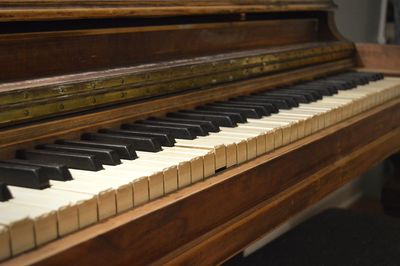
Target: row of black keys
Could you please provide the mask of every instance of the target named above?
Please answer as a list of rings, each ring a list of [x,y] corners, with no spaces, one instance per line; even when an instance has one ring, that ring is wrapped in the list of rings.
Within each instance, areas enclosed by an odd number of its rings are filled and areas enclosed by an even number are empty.
[[[73,168],[92,171],[102,170],[102,164],[111,165],[117,165],[121,163],[120,159],[132,160],[137,158],[135,150],[151,152],[161,151],[163,146],[174,146],[175,138],[186,139],[194,139],[198,136],[206,136],[210,132],[218,132],[220,126],[229,127],[234,127],[239,123],[245,123],[247,118],[258,118],[279,112],[279,109],[290,109],[297,106],[301,103],[310,103],[334,94],[339,90],[345,90],[377,80],[381,79],[383,75],[372,73],[360,73],[350,72],[323,79],[251,95],[238,97],[222,102],[216,102],[199,107],[194,110],[185,110],[168,114],[164,117],[151,118],[131,124],[123,124],[120,129],[102,129],[95,133],[84,133],[80,141],[60,140],[53,144],[40,145],[31,150],[22,150],[17,152],[17,159],[0,161],[0,182],[12,185],[40,189],[49,187],[49,180],[67,181],[73,179],[67,168]]]

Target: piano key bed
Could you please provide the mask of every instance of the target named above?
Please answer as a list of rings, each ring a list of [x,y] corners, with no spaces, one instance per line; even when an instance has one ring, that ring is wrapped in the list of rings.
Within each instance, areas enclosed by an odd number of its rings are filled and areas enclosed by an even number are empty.
[[[183,110],[168,114],[164,117],[155,117],[122,125],[119,130],[104,128],[95,133],[84,133],[79,140],[58,140],[54,143],[39,145],[35,149],[18,151],[15,159],[0,161],[0,260],[11,257],[93,224],[210,177],[217,172],[242,163],[286,145],[368,110],[400,95],[400,79],[385,77],[376,73],[348,72],[325,78],[267,91],[253,95],[236,97],[223,102],[210,103],[191,110]]]

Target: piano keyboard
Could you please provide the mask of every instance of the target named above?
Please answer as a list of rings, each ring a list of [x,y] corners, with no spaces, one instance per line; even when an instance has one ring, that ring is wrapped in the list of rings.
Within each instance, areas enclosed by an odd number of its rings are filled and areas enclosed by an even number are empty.
[[[307,136],[374,107],[400,95],[400,79],[384,77],[380,74],[349,72],[313,81],[205,105],[191,110],[185,110],[124,125],[119,129],[103,129],[96,133],[83,134],[81,140],[59,140],[54,144],[40,145],[34,149],[17,151],[16,159],[0,161],[0,260],[16,255],[120,213],[214,175],[218,171],[242,163]]]

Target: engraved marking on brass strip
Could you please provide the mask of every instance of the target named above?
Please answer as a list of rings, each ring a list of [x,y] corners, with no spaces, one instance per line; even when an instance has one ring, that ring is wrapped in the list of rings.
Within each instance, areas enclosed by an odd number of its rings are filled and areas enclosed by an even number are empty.
[[[49,102],[45,100],[37,101],[34,105],[30,106],[29,118],[21,109],[26,110],[27,107],[17,103],[14,108],[4,108],[0,109],[0,124],[22,121],[32,118],[42,117],[55,114],[81,110],[93,106],[109,104],[120,102],[122,94],[124,100],[134,100],[156,95],[160,95],[184,90],[189,88],[206,86],[214,81],[219,83],[242,79],[271,72],[286,70],[310,64],[315,64],[347,57],[351,55],[353,51],[345,51],[319,56],[313,56],[299,60],[295,60],[284,62],[278,62],[274,64],[268,64],[262,68],[258,65],[247,68],[246,71],[239,69],[223,73],[216,73],[213,75],[198,77],[194,80],[189,78],[181,80],[168,82],[140,87],[124,88],[117,90],[103,90],[95,96],[91,93],[80,94],[73,97],[71,96],[58,101]],[[63,107],[61,108],[60,101]]]
[[[173,79],[180,79],[189,77],[203,75],[218,72],[232,71],[238,68],[243,68],[257,64],[271,64],[280,61],[292,60],[298,58],[310,56],[319,54],[319,55],[353,49],[353,44],[336,44],[331,46],[312,48],[295,51],[283,52],[279,52],[275,54],[266,54],[250,56],[243,58],[230,59],[217,62],[212,62],[210,68],[210,63],[203,63],[198,65],[184,66],[177,66],[172,68],[159,70],[144,74],[130,74],[123,77],[110,77],[93,81],[60,86],[51,88],[40,88],[30,91],[32,94],[27,97],[19,91],[7,93],[0,96],[0,101],[3,105],[20,103],[24,102],[37,100],[45,98],[51,98],[63,95],[71,95],[85,92],[86,91],[101,90],[106,88],[110,89],[123,85],[128,87],[139,86],[152,83],[162,82]]]

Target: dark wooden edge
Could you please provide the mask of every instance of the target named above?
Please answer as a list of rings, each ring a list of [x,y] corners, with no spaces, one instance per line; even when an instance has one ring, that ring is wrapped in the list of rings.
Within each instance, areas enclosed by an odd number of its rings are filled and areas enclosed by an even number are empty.
[[[297,1],[287,0],[271,1],[267,0],[263,1],[253,1],[249,0],[233,1],[67,1],[2,1],[0,4],[0,21],[26,21],[49,20],[63,20],[80,19],[103,18],[140,17],[156,17],[177,16],[245,13],[278,12],[287,11],[303,11],[330,10],[336,7],[331,0],[311,0]]]
[[[231,168],[205,181],[201,182],[138,208],[66,237],[8,261],[5,265],[38,263],[44,265],[69,264],[73,265],[102,264],[119,264],[134,263],[139,265],[154,262],[164,257],[161,264],[175,258],[179,262],[206,264],[220,261],[252,241],[256,239],[255,234],[264,233],[284,219],[311,204],[351,178],[361,173],[374,158],[381,159],[400,148],[399,128],[400,124],[400,99],[395,99],[383,105],[333,126],[308,137],[236,167]],[[228,227],[229,223],[257,206],[264,202],[269,202],[265,208],[272,210],[261,214],[268,216],[267,226],[261,225],[259,233],[254,225],[254,232],[248,231],[241,237],[236,230],[232,230],[232,237],[217,231]],[[273,202],[275,196],[293,186],[294,191],[301,190],[283,201]],[[364,147],[374,147],[374,154],[364,154]],[[303,189],[306,183],[316,181],[316,185],[310,185],[311,190]],[[215,248],[212,252],[206,248],[209,242]],[[353,160],[358,153],[363,160]],[[284,202],[287,208],[276,208]],[[228,243],[223,244],[223,238],[230,239]],[[257,224],[264,219],[257,219]],[[251,221],[251,215],[246,218]]]
[[[49,22],[47,28],[31,32],[35,27],[34,23],[20,26],[3,26],[20,31],[0,34],[0,66],[3,70],[0,74],[0,82],[13,82],[52,77],[63,80],[63,75],[76,75],[78,79],[93,72],[102,71],[112,75],[121,68],[129,68],[136,67],[136,71],[145,70],[146,64],[164,66],[172,61],[183,60],[197,62],[199,57],[208,56],[214,56],[217,60],[224,54],[235,52],[243,52],[260,49],[279,47],[296,44],[297,45],[321,41],[317,39],[318,20],[310,15],[304,18],[284,18],[240,21],[240,19],[200,21],[194,19],[176,20],[172,22],[159,21],[147,22],[151,25],[141,25],[139,20],[136,24],[125,22],[122,27],[118,22],[99,23],[92,22],[80,29],[73,23]],[[54,58],[59,59],[55,63]],[[121,69],[126,71],[130,69]]]
[[[337,161],[333,164],[322,169],[295,185],[273,197],[261,203],[231,220],[227,223],[216,228],[200,238],[195,240],[174,252],[157,261],[156,264],[169,265],[189,265],[200,262],[203,265],[214,265],[223,261],[242,250],[248,245],[306,208],[313,205],[326,196],[351,180],[358,177],[374,165],[382,161],[386,158],[400,149],[400,130],[396,129]]]
[[[123,123],[130,122],[152,116],[162,115],[168,112],[191,108],[209,102],[227,99],[235,96],[248,94],[276,87],[276,86],[293,83],[302,80],[308,80],[347,69],[353,66],[353,61],[349,59],[328,63],[303,68],[238,82],[220,85],[207,89],[191,91],[183,93],[131,104],[118,106],[90,113],[86,113],[62,117],[52,120],[46,120],[32,124],[23,125],[23,126],[0,130],[0,158],[13,158],[17,149],[33,147],[38,144],[51,142],[60,138],[70,139],[77,138],[83,133],[93,131],[103,127],[118,127]]]
[[[385,45],[362,43],[356,43],[357,66],[364,69],[362,70],[365,71],[380,72],[392,76],[400,76],[400,46],[396,45]]]

